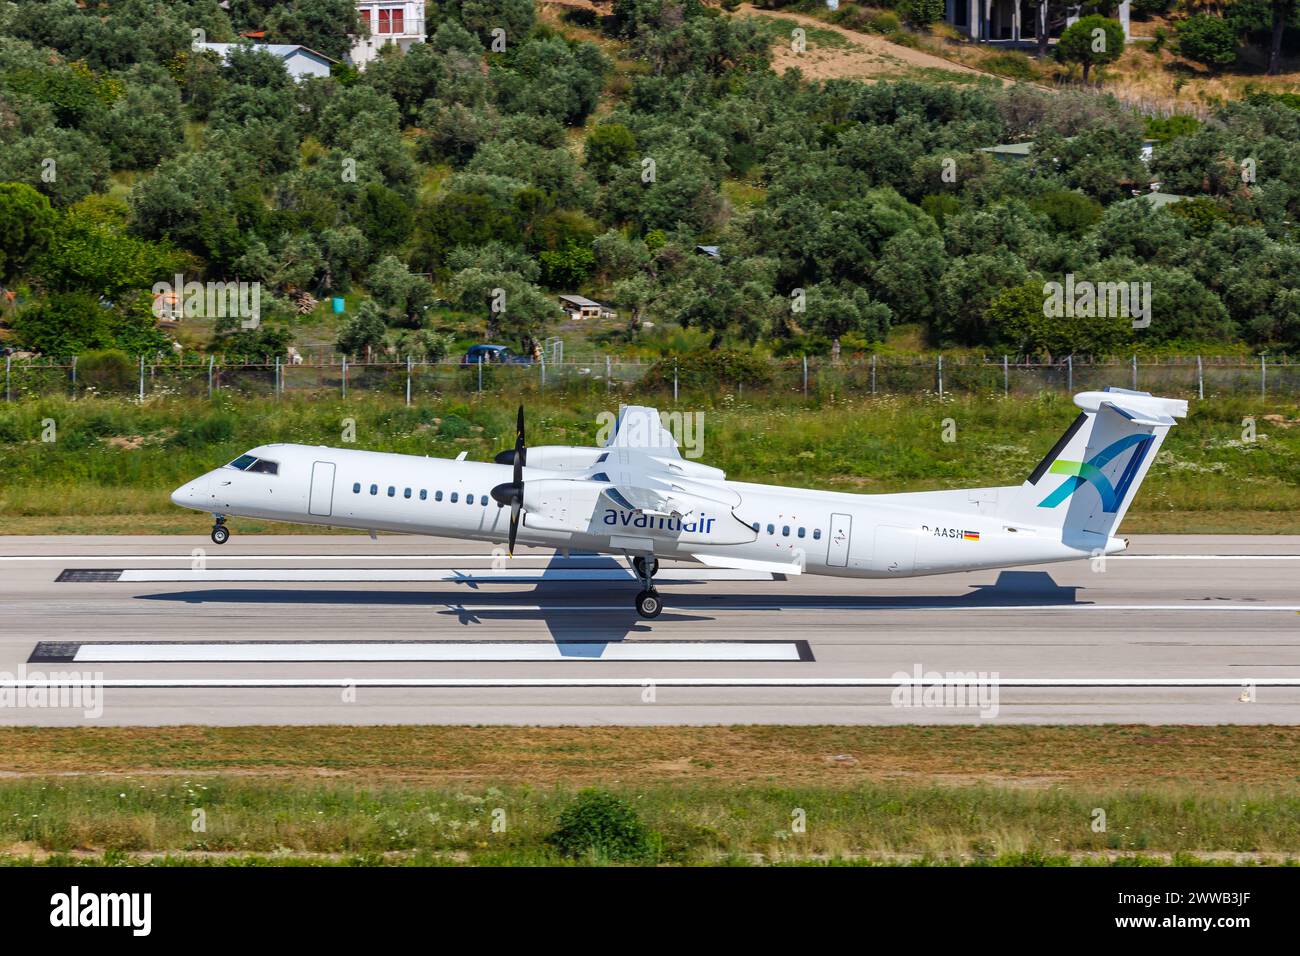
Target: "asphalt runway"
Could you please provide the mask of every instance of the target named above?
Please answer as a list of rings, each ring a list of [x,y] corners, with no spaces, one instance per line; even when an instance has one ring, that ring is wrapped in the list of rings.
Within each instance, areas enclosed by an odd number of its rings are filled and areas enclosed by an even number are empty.
[[[1073,723],[1300,723],[1300,536],[1136,536],[1129,552],[1098,567],[1089,562],[879,581],[726,572],[666,563],[658,582],[666,610],[654,621],[639,620],[631,604],[639,585],[621,563],[608,558],[528,550],[504,564],[481,545],[452,540],[393,536],[239,536],[220,548],[201,537],[0,537],[0,725],[346,724]]]

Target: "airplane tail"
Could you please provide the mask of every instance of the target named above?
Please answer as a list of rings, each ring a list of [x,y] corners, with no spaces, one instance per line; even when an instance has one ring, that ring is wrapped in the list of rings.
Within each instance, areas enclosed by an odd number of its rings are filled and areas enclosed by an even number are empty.
[[[1110,539],[1129,507],[1158,450],[1176,417],[1187,415],[1187,401],[1152,396],[1148,393],[1111,387],[1100,391],[1075,394],[1074,401],[1082,411],[1012,498],[1004,518],[1009,522],[1047,528],[1059,528],[1063,542],[1084,551],[1107,550]]]

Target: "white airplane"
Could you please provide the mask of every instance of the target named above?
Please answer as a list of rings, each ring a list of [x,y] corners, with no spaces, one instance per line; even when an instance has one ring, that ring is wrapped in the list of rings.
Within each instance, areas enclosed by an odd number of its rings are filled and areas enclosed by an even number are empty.
[[[868,578],[888,578],[1054,562],[1121,552],[1128,542],[1113,536],[1170,427],[1187,412],[1187,402],[1110,387],[1074,396],[1082,411],[1022,485],[913,493],[862,495],[729,481],[721,470],[681,458],[676,442],[652,407],[624,406],[606,446],[525,446],[523,407],[519,411],[515,447],[488,463],[293,444],[263,445],[175,490],[174,504],[214,514],[212,541],[226,543],[228,515],[367,530],[445,536],[526,546],[597,552],[627,557],[642,586],[635,603],[641,617],[655,618],[663,607],[653,582],[660,558],[695,561],[708,567]]]

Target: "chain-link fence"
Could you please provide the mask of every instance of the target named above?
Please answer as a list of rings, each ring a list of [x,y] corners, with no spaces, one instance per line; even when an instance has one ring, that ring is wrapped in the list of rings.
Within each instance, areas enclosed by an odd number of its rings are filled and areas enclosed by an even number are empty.
[[[1285,357],[1125,359],[1037,361],[1011,357],[937,358],[856,357],[835,362],[823,357],[799,357],[747,363],[738,368],[700,363],[687,356],[637,362],[602,355],[583,361],[467,365],[454,362],[380,361],[357,363],[340,358],[293,363],[274,359],[255,363],[225,363],[214,356],[204,361],[144,358],[129,368],[80,367],[77,362],[5,358],[3,395],[8,402],[35,396],[134,396],[141,399],[170,396],[211,397],[223,392],[243,396],[386,394],[414,401],[437,397],[547,391],[655,395],[710,394],[716,397],[754,393],[802,394],[811,398],[838,395],[994,394],[1024,396],[1049,391],[1069,393],[1112,386],[1128,387],[1176,397],[1203,398],[1232,395],[1300,397],[1300,364]]]

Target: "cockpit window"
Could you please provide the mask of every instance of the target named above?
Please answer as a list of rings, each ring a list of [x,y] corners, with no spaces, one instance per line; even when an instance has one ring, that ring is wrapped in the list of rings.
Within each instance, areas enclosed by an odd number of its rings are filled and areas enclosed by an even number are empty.
[[[245,470],[251,473],[261,473],[273,475],[278,475],[278,463],[264,459],[259,459]]]
[[[257,461],[256,457],[245,453],[229,463],[229,467],[235,468],[242,471],[248,469],[250,465]]]

